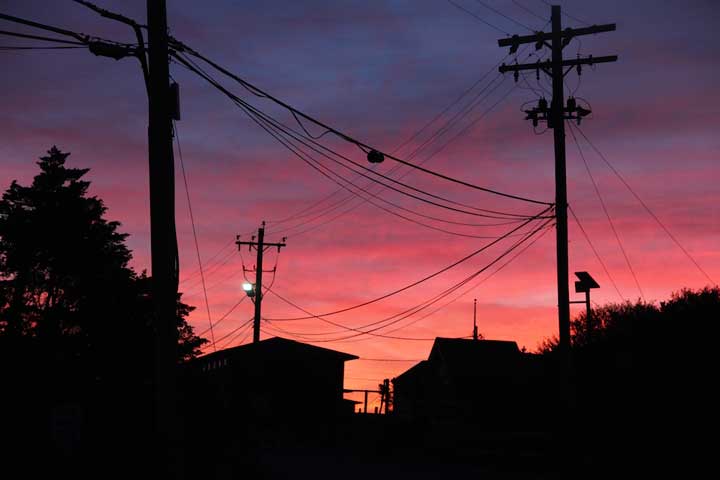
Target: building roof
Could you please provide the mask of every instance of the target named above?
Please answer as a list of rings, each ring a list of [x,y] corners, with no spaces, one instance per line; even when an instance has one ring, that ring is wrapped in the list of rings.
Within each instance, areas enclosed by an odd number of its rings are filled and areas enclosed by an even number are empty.
[[[225,349],[205,355],[197,359],[199,362],[217,360],[230,357],[237,359],[247,357],[271,357],[275,360],[283,360],[292,361],[298,358],[321,358],[329,360],[335,360],[346,361],[359,358],[358,356],[291,340],[280,337],[273,337],[262,341]]]
[[[428,364],[428,360],[423,360],[411,367],[407,370],[394,378],[393,382],[399,383],[407,381],[412,381],[412,379],[417,378],[425,374]]]
[[[434,343],[429,356],[429,361],[436,361],[441,360],[447,363],[466,362],[476,362],[480,361],[512,359],[516,358],[520,352],[516,342],[512,341],[494,340],[480,340],[447,338],[437,337]]]
[[[486,374],[499,374],[513,369],[522,355],[515,341],[459,339],[436,337],[427,361],[420,362],[396,377],[396,380],[404,381],[411,378],[425,375],[429,368],[442,368],[445,375],[468,377]]]

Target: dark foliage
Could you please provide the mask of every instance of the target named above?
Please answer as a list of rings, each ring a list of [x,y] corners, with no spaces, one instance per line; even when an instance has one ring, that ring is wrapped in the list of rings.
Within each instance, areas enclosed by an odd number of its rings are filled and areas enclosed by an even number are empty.
[[[720,322],[720,289],[715,286],[696,290],[683,289],[668,300],[654,304],[641,302],[605,305],[592,311],[590,327],[584,312],[572,322],[572,350],[570,380],[572,400],[569,410],[571,424],[580,431],[585,453],[606,465],[634,465],[639,469],[652,467],[653,458],[663,458],[663,470],[672,468],[686,472],[698,468],[710,457],[702,440],[705,431],[716,416],[718,396],[712,380],[715,376],[716,344]],[[556,340],[544,344],[543,353],[548,360],[557,356]]]
[[[19,425],[10,441],[29,450],[52,452],[59,458],[70,458],[77,453],[95,449],[99,442],[134,436],[142,437],[151,415],[154,353],[153,309],[149,276],[135,273],[128,265],[132,255],[124,243],[128,235],[118,232],[120,223],[104,219],[107,209],[101,200],[88,194],[89,182],[82,179],[89,169],[68,168],[65,164],[68,155],[54,147],[38,163],[41,171],[27,187],[13,181],[0,202],[0,350],[4,388],[2,417]],[[181,302],[178,296],[177,325],[180,340],[178,362],[195,357],[205,340],[196,336],[185,319],[193,308]]]

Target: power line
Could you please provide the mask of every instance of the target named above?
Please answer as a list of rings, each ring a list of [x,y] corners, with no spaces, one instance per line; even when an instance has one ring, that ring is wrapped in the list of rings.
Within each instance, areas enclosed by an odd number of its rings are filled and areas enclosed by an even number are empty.
[[[369,335],[402,340],[414,340],[427,341],[431,339],[421,338],[391,336],[387,334],[407,327],[429,316],[429,314],[382,334],[372,333],[397,323],[427,308],[458,289],[472,280],[488,269],[537,233],[545,227],[549,220],[533,231],[528,233],[525,238],[517,242],[485,266],[449,288],[432,298],[400,313],[365,325],[358,328],[348,327],[326,319],[321,316],[314,316],[322,321],[352,332],[358,332],[347,336],[330,339],[314,340],[320,342],[345,341],[349,339],[363,335]],[[360,330],[369,326],[383,324],[370,330]],[[305,337],[313,335],[322,335],[318,333],[300,334]],[[310,313],[294,304],[289,304],[307,313]],[[503,265],[498,271],[512,261],[517,255]],[[341,332],[328,332],[323,335],[340,333]],[[294,334],[282,329],[285,333]],[[441,307],[430,313],[438,311]],[[483,280],[487,280],[492,274]]]
[[[394,154],[420,135],[431,125],[438,120],[453,107],[469,94],[473,90],[497,67],[511,54],[508,54],[498,63],[482,75],[480,79],[475,82],[421,128],[394,149],[392,152]],[[353,194],[346,196],[332,206],[324,209],[322,213],[317,214],[313,219],[306,221],[283,230],[284,231],[297,228],[325,215],[349,202],[354,198],[358,198]],[[339,193],[343,189],[338,189],[323,199],[308,207],[306,207],[296,214],[281,220],[273,221],[267,223],[281,223],[298,218],[298,214],[308,211],[323,203]],[[339,215],[334,216],[330,221],[323,222],[315,227],[304,229],[302,233],[315,229],[330,222],[355,209],[360,203],[358,202],[351,208],[344,211]],[[415,157],[422,148],[422,146],[415,149],[408,157],[409,160]],[[390,175],[396,172],[403,165],[396,165],[386,173]],[[476,95],[476,98],[492,84],[492,81]],[[419,164],[427,162],[432,157],[428,157]],[[441,130],[439,129],[433,135],[433,137]],[[299,217],[311,215],[307,214]],[[404,175],[397,178],[401,179]]]
[[[427,140],[413,151],[408,158],[413,158],[432,141],[447,132],[451,125],[450,122],[457,123],[458,119],[456,113],[456,116],[439,129]],[[355,193],[353,193],[336,203],[334,207],[326,209],[328,210],[324,213],[327,213],[349,202],[351,198],[356,197]],[[476,121],[487,115],[499,102],[497,102],[484,111],[476,120]],[[356,203],[353,207],[334,217],[333,220],[355,209],[361,203]],[[431,159],[439,151],[437,151],[428,156],[418,164],[421,165]],[[387,175],[391,174],[398,170],[403,165],[397,165],[389,171]],[[495,224],[483,224],[485,225],[476,224],[476,226],[495,226],[500,224],[496,222]],[[310,222],[310,220],[289,228],[296,228]],[[402,178],[410,172],[410,169],[404,174],[397,177],[398,180]],[[303,230],[303,233],[314,229],[313,227]],[[479,102],[477,102],[473,105],[471,105],[471,109],[475,107]],[[477,94],[479,95],[488,87],[486,87]],[[324,222],[316,227],[329,223],[330,222]],[[321,212],[316,218],[323,216]],[[498,87],[494,87],[492,91],[493,91]],[[467,114],[465,112],[461,118]],[[417,134],[413,136],[413,138],[417,136]],[[455,136],[451,141],[454,140]],[[336,191],[333,195],[338,192]],[[488,86],[492,84],[491,82]]]
[[[444,135],[464,119],[481,103],[499,88],[504,82],[504,76],[499,73],[490,81],[487,87],[479,91],[475,96],[471,102],[462,109],[455,113],[455,115],[446,121],[444,125],[437,130],[421,144],[412,151],[408,159],[412,159],[422,150],[427,146]],[[488,113],[490,109],[488,109],[480,116],[483,117]],[[493,88],[486,92],[487,88],[494,84]],[[499,83],[495,83],[497,79],[501,79]],[[421,164],[426,162],[429,159],[425,159]]]
[[[36,22],[23,19],[9,15],[0,13],[0,19],[9,21],[15,23],[21,24],[35,28],[71,37],[84,44],[89,40],[89,36],[57,27],[47,25]]]
[[[78,46],[55,46],[51,47],[31,46],[0,46],[0,50],[5,51],[35,51],[58,50],[83,49],[86,49],[86,47]]]
[[[224,284],[228,281],[237,276],[241,272],[240,268],[230,272],[230,274],[225,276],[211,284],[206,287],[207,291],[214,291],[216,287]],[[189,295],[192,291],[193,295],[196,291],[196,288],[189,288],[185,293]]]
[[[272,328],[283,333],[299,337],[311,342],[323,342],[321,343],[340,341],[360,335],[369,335],[375,337],[397,340],[412,341],[433,341],[435,337],[412,337],[392,336],[375,333],[372,331],[364,331],[355,329],[348,327],[345,329],[357,332],[357,334],[342,338],[324,339],[317,339],[309,338],[307,337],[313,333],[306,333],[292,332],[273,324]],[[310,314],[307,311],[286,299],[280,296],[275,292],[269,289],[269,291],[288,304],[304,312]],[[324,333],[316,335],[328,335]]]
[[[571,125],[569,129],[580,156],[593,186],[596,194],[614,235],[628,267],[643,300],[646,299],[628,255],[625,249],[617,231],[601,194],[598,186],[593,176],[585,157],[574,133],[573,127]]]
[[[316,142],[311,141],[318,149],[301,138],[298,133],[290,128],[234,95],[213,79],[180,56],[176,55],[181,64],[202,77],[230,98],[244,110],[261,119],[267,125],[271,125],[273,129],[279,130],[319,154],[341,166],[399,193],[435,206],[470,215],[493,218],[505,218],[510,217],[525,218],[529,216],[478,208],[458,202],[427,192],[386,176],[360,164]],[[331,153],[338,157],[343,159],[361,169],[409,189],[440,200],[476,210],[506,216],[501,217],[479,214],[437,203],[391,186],[379,180],[375,179],[344,164],[323,151]],[[259,125],[289,149],[288,145],[273,134],[263,125]],[[305,159],[300,154],[300,159]]]
[[[14,37],[39,40],[47,42],[58,43],[70,45],[79,46],[86,49],[86,44],[82,42],[66,40],[48,37],[34,35],[28,34],[23,33],[0,30],[0,35],[10,36]]]
[[[127,56],[135,53],[134,48],[143,45],[141,44],[137,45],[121,43],[103,38],[96,35],[92,36],[72,31],[58,27],[47,25],[32,21],[9,15],[0,13],[0,20],[5,20],[14,23],[20,24],[66,36],[73,38],[77,40],[74,44],[85,45],[96,54],[100,54],[99,50],[94,50],[94,47],[120,47],[126,50],[121,56]],[[40,40],[61,43],[67,43],[69,42],[57,39],[13,32],[2,31],[4,35],[28,38],[32,38]]]
[[[332,181],[368,202],[374,206],[392,215],[397,216],[403,219],[430,229],[458,236],[474,238],[498,238],[494,236],[484,236],[460,233],[437,227],[416,220],[384,207],[363,196],[359,193],[354,191],[348,186],[334,179],[331,175],[334,175],[341,180],[350,184],[355,188],[360,190],[374,197],[399,209],[408,211],[416,215],[443,221],[447,221],[415,212],[380,197],[356,185],[334,172],[311,156],[306,154],[307,158],[303,156],[303,152],[298,151],[293,147],[278,137],[273,133],[266,129],[269,133],[287,148],[314,169]],[[507,218],[476,214],[476,215],[492,218]],[[266,126],[260,125],[264,128]],[[327,170],[327,173],[323,170]]]
[[[516,0],[512,0],[513,3],[518,6],[522,9],[544,22],[548,19],[544,17],[539,14],[538,14],[529,8],[525,6],[518,1]]]
[[[459,137],[467,132],[471,128],[479,121],[483,118],[492,110],[503,101],[517,88],[517,84],[513,84],[509,90],[505,91],[505,93],[481,115],[473,120],[438,148],[433,151],[429,156],[428,159],[433,157],[439,153]]]
[[[279,321],[300,320],[323,317],[334,315],[363,307],[376,302],[380,301],[414,287],[451,269],[496,244],[506,237],[502,237],[491,242],[466,256],[439,270],[412,283],[376,298],[357,305],[318,315],[313,315],[305,317],[283,318],[269,318],[266,320],[275,321]],[[533,220],[528,220],[521,225],[507,232],[507,234],[513,233],[531,222]],[[550,209],[546,209],[536,216],[538,219]]]
[[[224,320],[241,304],[248,298],[245,294],[236,303],[231,306],[231,308],[216,321],[213,323],[213,327],[216,327]],[[208,332],[210,329],[208,326],[208,328],[199,333],[198,335],[202,335]]]
[[[423,359],[404,359],[382,358],[374,358],[360,357],[355,360],[367,361],[386,362],[417,362],[425,360]]]
[[[229,344],[233,342],[238,335],[236,335],[238,332],[241,334],[245,331],[242,329],[248,328],[252,323],[253,318],[251,318],[240,325],[226,334],[222,336],[217,339],[218,342],[222,341],[229,337],[233,337],[231,340],[225,343],[221,346],[221,350]]]
[[[505,14],[491,6],[480,0],[474,0],[483,6],[488,9],[503,17],[519,26],[528,30],[531,32],[535,32],[532,28],[524,24]]]
[[[234,239],[225,244],[214,254],[205,262],[206,267],[213,262],[213,260],[230,246],[234,245]],[[199,269],[195,269],[184,278],[180,280],[180,283],[186,282],[194,276],[199,274]],[[205,274],[209,271],[206,269]],[[231,253],[235,253],[232,250]]]
[[[450,203],[480,211],[521,218],[527,218],[527,216],[478,208],[451,200],[419,189],[390,178],[352,160],[316,142],[311,145],[304,141],[297,132],[271,117],[255,107],[249,104],[230,92],[204,72],[195,69],[196,65],[184,63],[187,59],[176,57],[189,69],[202,77],[230,98],[244,111],[260,119],[266,125],[271,126],[274,130],[285,134],[333,162],[376,183],[380,184],[397,192],[439,207],[470,215],[485,216],[439,204],[391,186],[343,164],[328,154],[337,156],[363,170],[419,193]],[[264,130],[270,133],[265,126],[261,125]],[[287,147],[277,136],[273,135],[277,139]]]
[[[458,4],[451,0],[447,0],[450,4],[466,13],[479,21],[501,33],[508,35],[510,35],[508,32],[492,24],[486,20],[474,13]]]
[[[582,233],[602,267],[606,275],[610,281],[617,293],[620,298],[625,302],[625,297],[623,296],[601,257],[592,242],[590,238],[572,207],[573,206],[567,205],[575,221]]]
[[[427,139],[409,155],[409,159],[413,158],[425,147],[439,135],[444,134],[443,130],[447,131],[447,128],[452,119],[449,122],[435,132],[431,137]],[[416,138],[426,127],[433,123],[445,113],[450,108],[447,108],[438,115],[406,141],[394,150],[397,151],[405,145],[412,139]],[[357,195],[352,194],[337,202],[335,208],[328,209],[331,211],[340,206],[346,203],[351,199]],[[395,165],[387,174],[388,176],[398,170],[402,165]],[[397,177],[397,180],[401,179],[404,175]],[[464,96],[464,93],[458,100]],[[456,101],[451,106],[458,102]],[[421,164],[425,162],[424,161],[419,163]],[[477,85],[477,82],[473,87]],[[485,90],[484,88],[481,93]],[[353,210],[351,209],[347,211]],[[298,227],[296,226],[292,228]]]
[[[695,259],[682,245],[679,241],[641,198],[619,172],[590,140],[579,126],[574,126],[587,142],[618,178],[628,190],[662,229],[668,236],[696,267],[712,284],[717,284],[700,265]]]
[[[222,262],[218,261],[213,264],[208,268],[204,269],[205,275],[209,277],[220,273],[222,267],[226,265],[232,260],[234,259],[234,255],[228,253],[224,258]],[[193,291],[201,285],[199,275],[199,270],[196,275],[193,275],[193,277],[198,277],[194,279],[189,278],[187,283],[183,286],[187,292]]]
[[[394,149],[393,153],[401,150],[405,146],[414,140],[426,130],[427,128],[438,120],[453,107],[457,104],[486,79],[509,55],[509,53],[500,61],[483,74],[483,75],[468,88],[464,91],[452,102],[448,105],[415,133]]]
[[[490,274],[454,298],[422,316],[407,323],[385,332],[385,335],[408,327],[429,317],[453,303],[466,294],[473,290],[496,274],[523,253],[541,238],[549,231],[546,227],[548,222],[546,222],[534,231],[529,233],[521,240],[509,248],[494,260],[481,269],[475,272],[464,279],[431,298],[423,302],[392,316],[386,318],[361,327],[362,328],[372,325],[383,323],[394,320],[378,328],[385,328],[420,312],[448,296],[467,284],[529,239],[539,231],[544,230],[541,234],[533,239],[530,243]],[[365,340],[368,338],[359,338],[354,341],[360,341]]]
[[[175,41],[175,47],[181,50],[186,50],[193,56],[203,61],[222,73],[236,81],[257,96],[268,99],[299,116],[323,128],[328,130],[339,138],[355,145],[367,153],[375,151],[383,155],[384,158],[388,158],[407,166],[444,180],[470,188],[482,191],[496,195],[532,203],[549,206],[551,203],[527,198],[520,196],[506,193],[480,186],[439,173],[401,159],[390,154],[385,153],[338,130],[333,128],[284,102],[270,95],[257,87],[203,56],[185,45]]]
[[[488,275],[481,279],[476,283],[446,303],[405,325],[396,329],[390,330],[386,333],[391,333],[400,328],[404,328],[431,316],[458,300],[468,293],[472,291],[498,273],[520,256],[544,236],[551,228],[544,228],[541,233],[508,260]],[[530,235],[528,237],[520,241],[517,246],[530,238]],[[457,289],[455,289],[447,294],[453,293]],[[515,246],[509,251],[513,251],[516,247]],[[464,286],[467,282],[457,287]],[[472,279],[476,278],[474,275]]]
[[[204,297],[209,326],[213,348],[216,352],[216,347],[213,328],[213,324],[211,316],[204,275],[198,239],[195,225],[191,199],[188,184],[181,146],[179,132],[175,121],[173,119],[172,125],[175,136],[179,156],[183,180],[185,188],[189,214],[192,228],[194,242],[197,258]]]
[[[483,224],[472,224],[459,222],[455,222],[430,216],[410,210],[395,203],[385,199],[353,183],[334,172],[311,156],[306,154],[307,158],[303,156],[303,152],[298,151],[290,145],[276,136],[272,135],[279,141],[302,160],[323,175],[340,186],[353,194],[362,198],[367,202],[389,214],[396,216],[410,222],[427,228],[456,236],[485,239],[490,238],[498,238],[497,236],[477,235],[461,233],[433,226],[414,219],[382,206],[372,200],[353,190],[347,185],[341,182],[345,182],[357,189],[383,202],[393,206],[398,209],[423,217],[442,222],[470,226],[479,226]],[[475,214],[477,215],[492,218],[507,218],[505,217],[499,217]],[[336,176],[339,180],[335,180],[331,175]],[[435,202],[429,202],[435,205]]]
[[[525,251],[548,231],[545,227],[549,222],[549,220],[531,232],[527,233],[525,238],[520,240],[487,265],[456,284],[430,299],[400,313],[356,328],[345,326],[318,316],[316,318],[347,331],[358,332],[344,337],[328,339],[315,339],[309,338],[315,335],[325,335],[334,333],[303,333],[289,331],[277,326],[272,327],[266,326],[268,329],[300,338],[306,341],[321,343],[337,341],[346,341],[351,338],[363,335],[401,340],[424,341],[432,341],[434,338],[424,338],[391,336],[387,334],[404,328],[421,320],[443,308],[497,273]],[[545,231],[488,276],[456,298],[430,313],[405,325],[389,331],[385,334],[373,333],[388,327],[430,306],[466,284],[489,268],[543,229]],[[268,288],[264,289],[275,295],[282,300],[296,308],[309,314],[311,313]],[[359,329],[381,324],[384,324],[367,331]]]

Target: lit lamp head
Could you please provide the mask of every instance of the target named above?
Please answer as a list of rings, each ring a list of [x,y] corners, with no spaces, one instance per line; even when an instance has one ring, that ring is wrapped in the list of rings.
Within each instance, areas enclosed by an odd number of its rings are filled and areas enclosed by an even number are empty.
[[[242,289],[246,292],[249,297],[254,297],[255,293],[253,284],[246,282],[242,284]]]

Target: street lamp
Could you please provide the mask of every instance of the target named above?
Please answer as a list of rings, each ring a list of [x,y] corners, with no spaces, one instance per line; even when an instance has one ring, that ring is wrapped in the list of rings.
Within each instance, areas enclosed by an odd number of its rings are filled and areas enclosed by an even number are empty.
[[[252,297],[251,298],[255,296],[255,289],[254,285],[248,282],[246,282],[242,284],[243,291],[244,290],[248,296],[248,297]]]
[[[575,274],[579,280],[575,282],[575,291],[578,293],[585,293],[585,301],[574,301],[569,303],[586,303],[586,341],[589,341],[591,334],[592,327],[591,318],[590,295],[590,289],[599,288],[599,284],[586,272],[575,272]]]

